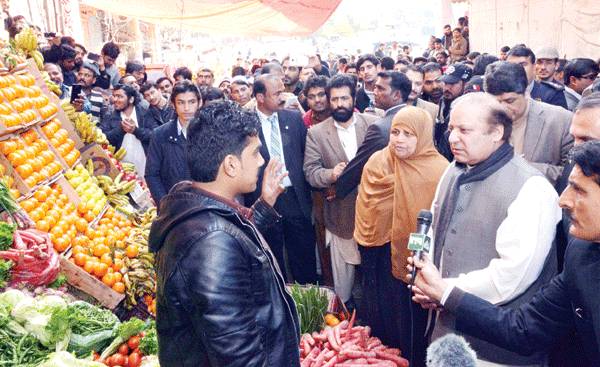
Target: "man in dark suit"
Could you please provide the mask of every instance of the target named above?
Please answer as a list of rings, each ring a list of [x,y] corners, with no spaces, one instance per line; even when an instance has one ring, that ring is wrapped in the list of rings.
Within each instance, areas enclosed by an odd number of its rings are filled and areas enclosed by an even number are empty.
[[[335,196],[339,198],[343,198],[355,189],[360,182],[363,168],[366,163],[373,153],[384,148],[388,145],[390,132],[391,122],[396,112],[406,105],[406,102],[412,90],[412,82],[404,73],[387,71],[385,72],[380,72],[376,80],[374,90],[375,106],[385,111],[384,117],[369,126],[364,140],[359,147],[355,157],[349,162],[335,184]]]
[[[191,179],[185,153],[187,138],[187,129],[190,122],[202,104],[202,96],[195,84],[187,80],[183,80],[175,85],[171,94],[171,101],[175,109],[176,117],[154,130],[148,151],[147,163],[145,173],[145,178],[154,201],[158,204],[163,197],[167,195],[171,188],[178,182]]]
[[[527,75],[528,83],[527,91],[532,99],[561,107],[567,110],[567,102],[564,93],[564,88],[561,86],[546,82],[535,81],[535,68],[536,56],[530,48],[519,46],[511,49],[508,54],[506,61],[513,63],[519,64],[524,67]]]
[[[317,282],[315,246],[315,235],[311,220],[312,205],[310,188],[304,177],[303,164],[306,136],[306,131],[301,114],[296,111],[282,109],[285,103],[283,83],[279,75],[265,74],[256,79],[253,90],[257,105],[256,110],[261,123],[259,134],[262,145],[260,152],[266,162],[273,158],[281,162],[288,175],[283,181],[283,185],[286,189],[278,198],[274,207],[282,217],[281,221],[263,233],[282,269],[284,268],[284,247],[286,251],[292,278],[299,283],[313,283]],[[244,197],[246,203],[254,203],[260,196],[260,189]],[[263,170],[261,169],[257,187],[261,187]]]
[[[456,316],[455,330],[484,340],[525,355],[551,348],[562,335],[575,329],[581,338],[582,346],[590,366],[596,365],[600,359],[600,320],[597,316],[600,305],[600,295],[598,288],[600,277],[600,227],[597,219],[600,214],[600,141],[590,141],[574,148],[573,157],[575,165],[569,177],[569,185],[560,197],[560,205],[569,212],[572,219],[569,232],[574,238],[567,249],[564,270],[545,287],[539,290],[532,300],[516,309],[502,309],[447,283],[428,259],[422,260],[410,258],[409,263],[414,263],[419,270],[415,283],[413,299],[427,309],[441,307]],[[578,362],[577,366],[586,365]]]

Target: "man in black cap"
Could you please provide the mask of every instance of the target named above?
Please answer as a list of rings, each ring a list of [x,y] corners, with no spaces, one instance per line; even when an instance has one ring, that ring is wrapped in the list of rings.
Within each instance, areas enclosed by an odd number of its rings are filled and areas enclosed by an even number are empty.
[[[451,107],[452,102],[463,94],[465,85],[472,75],[472,69],[463,63],[455,63],[447,68],[444,74],[439,78],[444,83],[443,92],[443,96],[440,102],[440,107],[434,131],[434,143],[439,152],[451,161],[453,157],[448,141],[446,132],[448,128],[448,124]]]

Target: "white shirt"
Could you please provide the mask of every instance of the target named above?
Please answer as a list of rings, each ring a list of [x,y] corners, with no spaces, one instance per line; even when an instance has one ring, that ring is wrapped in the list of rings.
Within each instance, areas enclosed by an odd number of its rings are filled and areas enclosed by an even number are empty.
[[[336,128],[337,134],[343,148],[348,161],[352,160],[356,155],[358,147],[357,141],[356,130],[356,119],[353,114],[352,121],[348,127],[341,126],[338,122],[334,120],[334,125]]]
[[[126,133],[123,139],[122,146],[126,151],[123,161],[131,163],[136,167],[137,172],[145,172],[146,160],[146,156],[141,142],[134,134]],[[133,122],[137,129],[139,126],[135,108],[133,108],[132,113],[128,118],[122,111],[120,115],[123,120],[129,120]]]
[[[187,140],[187,124],[185,128],[182,125],[179,119],[177,119],[177,131],[178,135],[182,134]]]
[[[280,128],[279,130],[278,116],[276,112],[273,114],[268,116],[263,113],[257,108],[255,108],[261,123],[261,127],[266,145],[270,155],[272,155],[271,144],[271,123],[269,120],[270,117],[274,115],[277,122],[275,125],[278,130],[279,134],[279,143],[282,149],[281,154],[281,162],[285,169],[285,157]],[[288,187],[292,186],[289,176],[285,176],[282,183],[284,187]]]
[[[466,292],[473,294],[494,304],[503,304],[515,298],[525,292],[532,283],[536,281],[541,272],[555,237],[556,226],[563,216],[558,203],[558,195],[550,183],[543,176],[535,176],[528,179],[522,187],[516,198],[509,206],[506,217],[496,231],[496,248],[499,258],[492,259],[486,268],[481,269],[461,274],[456,278],[446,278],[445,281],[449,284],[440,302],[443,306],[449,296],[453,287],[457,287]]]

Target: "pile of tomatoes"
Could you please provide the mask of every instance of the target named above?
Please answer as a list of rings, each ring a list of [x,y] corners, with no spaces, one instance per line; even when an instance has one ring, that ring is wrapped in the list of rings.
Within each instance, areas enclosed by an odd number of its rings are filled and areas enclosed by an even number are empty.
[[[113,367],[119,366],[122,367],[137,367],[141,365],[143,355],[142,354],[139,349],[140,340],[145,335],[142,333],[131,337],[127,342],[121,345],[116,353],[102,361],[101,362],[108,366]],[[95,354],[94,358],[97,362],[100,355]]]

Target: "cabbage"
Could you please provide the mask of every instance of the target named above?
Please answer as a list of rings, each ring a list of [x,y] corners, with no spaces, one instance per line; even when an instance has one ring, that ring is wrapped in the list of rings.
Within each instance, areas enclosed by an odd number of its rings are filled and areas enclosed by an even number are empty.
[[[24,298],[16,304],[12,310],[11,314],[15,320],[23,325],[25,329],[39,340],[44,346],[58,350],[64,350],[68,344],[68,338],[70,335],[70,331],[68,314],[64,314],[67,307],[66,301],[60,297],[51,295],[39,297],[35,299],[30,297]]]
[[[28,298],[32,298],[21,291],[16,289],[9,289],[4,292],[0,294],[0,309],[5,308],[9,314],[17,303],[19,303],[23,299]]]
[[[88,360],[78,359],[70,353],[64,351],[52,353],[47,361],[37,367],[107,367],[102,363],[96,362]]]

